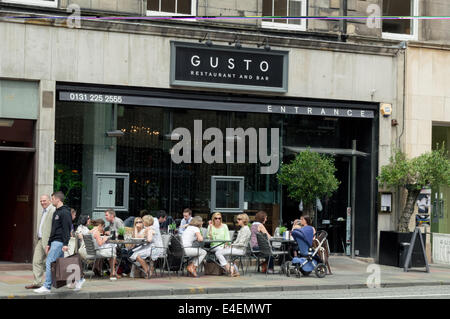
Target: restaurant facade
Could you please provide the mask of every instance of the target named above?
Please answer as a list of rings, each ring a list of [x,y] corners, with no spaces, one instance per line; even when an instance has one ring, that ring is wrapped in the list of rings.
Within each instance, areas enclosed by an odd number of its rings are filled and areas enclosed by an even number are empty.
[[[396,131],[391,121],[401,110],[401,88],[398,84],[402,74],[404,51],[392,42],[379,40],[367,45],[359,41],[340,41],[338,36],[315,36],[302,37],[245,26],[234,28],[180,21],[147,23],[99,21],[82,21],[80,28],[71,28],[61,22],[42,23],[8,18],[8,12],[2,11],[0,26],[0,58],[1,137],[2,179],[19,182],[3,187],[2,210],[15,211],[13,223],[10,216],[1,215],[8,230],[0,233],[15,240],[2,240],[0,260],[30,262],[37,217],[40,212],[39,195],[52,193],[55,185],[72,186],[66,203],[81,213],[100,219],[106,208],[113,207],[121,218],[137,215],[143,208],[152,213],[162,209],[175,218],[181,218],[182,208],[189,207],[206,221],[213,211],[221,211],[227,224],[234,230],[236,213],[245,212],[252,218],[259,209],[268,212],[267,228],[272,231],[281,224],[288,226],[301,215],[299,204],[288,197],[286,189],[278,183],[276,173],[281,165],[290,161],[301,151],[308,150],[328,154],[334,158],[340,188],[332,196],[320,199],[315,226],[329,231],[331,252],[376,258],[379,227],[379,195],[376,177],[381,166],[388,162]],[[381,107],[393,110],[387,117],[380,113]],[[235,45],[238,34],[240,46]]]

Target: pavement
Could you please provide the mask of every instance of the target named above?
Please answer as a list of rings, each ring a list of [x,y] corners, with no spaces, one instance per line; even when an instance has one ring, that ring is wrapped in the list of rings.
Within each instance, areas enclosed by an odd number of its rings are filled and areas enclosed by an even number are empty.
[[[255,267],[249,267],[249,272],[244,276],[237,277],[217,276],[202,276],[195,278],[173,274],[168,278],[167,273],[162,277],[156,277],[149,279],[125,277],[116,281],[111,281],[107,278],[97,278],[89,279],[89,273],[84,284],[80,291],[74,291],[66,287],[58,289],[53,288],[51,293],[40,295],[24,288],[28,284],[32,283],[33,277],[32,272],[24,267],[0,269],[0,299],[86,299],[109,298],[123,298],[202,294],[221,294],[221,298],[226,298],[226,294],[267,291],[295,291],[318,290],[371,288],[446,285],[450,285],[450,266],[446,265],[431,264],[429,273],[425,273],[425,268],[414,268],[405,273],[402,268],[374,264],[367,261],[341,256],[330,256],[329,260],[333,274],[322,278],[317,278],[314,273],[307,277],[300,277],[272,274],[267,275],[255,272]]]

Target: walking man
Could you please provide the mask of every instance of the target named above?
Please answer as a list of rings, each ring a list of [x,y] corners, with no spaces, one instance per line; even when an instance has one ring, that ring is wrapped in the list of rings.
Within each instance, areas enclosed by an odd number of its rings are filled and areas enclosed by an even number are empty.
[[[72,218],[70,208],[63,203],[65,197],[63,193],[59,191],[53,194],[51,198],[52,204],[57,208],[53,215],[51,233],[46,248],[47,259],[46,260],[46,277],[44,285],[38,289],[33,291],[37,293],[47,293],[51,292],[52,279],[51,264],[59,258],[64,257],[64,252],[68,250],[68,245],[70,237],[72,224]]]
[[[53,215],[55,211],[55,207],[51,203],[49,195],[42,195],[40,198],[40,203],[43,209],[42,213],[39,215],[38,220],[37,238],[38,238],[36,245],[34,249],[33,260],[33,270],[34,280],[33,284],[29,285],[24,288],[28,289],[36,289],[41,287],[44,281],[44,277],[45,263],[47,255],[46,256],[45,250],[49,239],[52,226],[52,221]]]

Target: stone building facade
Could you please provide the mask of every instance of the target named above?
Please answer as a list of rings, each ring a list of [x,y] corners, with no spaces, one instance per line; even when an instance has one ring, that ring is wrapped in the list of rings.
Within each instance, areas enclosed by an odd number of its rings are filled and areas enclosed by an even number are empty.
[[[81,174],[86,189],[74,196],[83,201],[94,196],[82,192],[94,188],[91,174],[96,171],[127,172],[127,163],[143,159],[127,159],[125,155],[143,147],[137,139],[130,142],[133,147],[125,151],[128,139],[106,139],[104,135],[110,121],[114,129],[130,129],[120,126],[124,117],[139,122],[139,115],[152,111],[148,118],[162,116],[153,126],[162,125],[160,130],[175,129],[182,99],[191,106],[182,122],[200,117],[195,109],[206,100],[213,107],[220,102],[280,105],[280,110],[312,105],[321,113],[327,107],[346,111],[366,109],[374,113],[368,122],[321,116],[302,116],[295,119],[281,113],[273,116],[253,110],[247,125],[281,125],[283,143],[292,150],[307,146],[322,147],[319,136],[342,134],[342,146],[328,146],[328,151],[337,153],[345,186],[333,205],[326,209],[318,223],[326,229],[334,224],[339,231],[331,231],[334,251],[355,255],[376,257],[379,230],[395,228],[396,200],[392,200],[394,214],[379,213],[378,186],[375,179],[381,166],[387,163],[393,147],[402,145],[411,155],[431,148],[431,114],[446,113],[445,80],[424,93],[434,106],[426,123],[418,120],[415,109],[423,97],[415,88],[425,89],[416,78],[427,81],[416,71],[426,67],[418,58],[432,54],[435,65],[446,64],[446,46],[426,48],[428,40],[446,40],[445,23],[441,21],[418,22],[418,33],[411,27],[400,27],[409,32],[406,37],[388,35],[372,21],[328,19],[276,20],[253,18],[270,12],[269,16],[363,16],[383,11],[383,1],[335,0],[294,1],[290,9],[273,7],[273,2],[265,0],[237,1],[218,1],[214,0],[180,1],[167,13],[159,0],[59,0],[0,0],[0,120],[2,124],[0,139],[7,145],[0,149],[1,155],[8,154],[9,161],[1,164],[13,171],[17,154],[30,154],[20,161],[33,167],[30,189],[17,188],[12,196],[16,199],[2,209],[20,211],[7,233],[16,240],[28,234],[28,243],[21,247],[5,246],[3,260],[30,261],[37,217],[40,212],[39,195],[52,193],[56,176],[55,165],[62,161],[73,163],[72,172]],[[199,88],[193,85],[174,85],[171,81],[171,46],[173,42],[190,43],[196,48],[205,47],[208,39],[212,43],[211,50],[229,48],[233,54],[238,54],[237,41],[249,52],[288,52],[289,60],[286,75],[288,85],[285,92],[235,89],[219,85]],[[125,217],[136,213],[136,207],[167,210],[176,217],[183,206],[199,207],[197,213],[208,219],[209,186],[188,194],[177,188],[176,172],[165,158],[168,144],[162,138],[151,140],[159,147],[147,155],[156,163],[155,154],[161,154],[160,163],[147,175],[134,168],[130,169],[130,211],[120,212]],[[242,166],[231,169],[246,176],[245,210],[252,216],[260,208],[269,212],[269,226],[273,231],[280,222],[287,223],[300,213],[272,177],[247,176]],[[63,92],[78,94],[86,92],[98,96],[151,97],[155,107],[127,106],[118,102],[93,104],[63,100]],[[239,119],[245,115],[230,104],[214,113],[212,109],[205,113],[213,125],[220,125],[223,116],[231,123],[244,123]],[[8,137],[19,122],[31,126],[32,143],[26,144],[22,136]],[[443,1],[411,1],[426,12],[435,13],[437,7],[449,10]],[[230,167],[219,167],[212,173],[198,173],[195,168],[183,168],[180,176],[195,171],[209,184],[210,176],[230,173]],[[209,17],[225,17],[221,19],[144,19],[144,17],[176,14]],[[87,202],[72,204],[83,214],[102,214]],[[77,4],[83,17],[103,16],[112,19],[83,19],[78,26],[73,18],[77,8]],[[352,155],[345,155],[351,148],[352,140],[357,141],[356,149],[367,157],[356,158],[353,166]],[[389,105],[393,112],[388,118],[379,114],[381,105]],[[353,223],[346,227],[347,207],[353,207]],[[352,172],[350,167],[361,170],[354,183],[346,176]],[[84,110],[83,127],[76,127],[78,110]],[[151,182],[170,180],[166,190]],[[296,132],[303,132],[306,141],[296,142]],[[141,178],[146,191],[142,194],[136,191]],[[414,127],[427,128],[427,135],[417,134]],[[416,37],[420,41],[405,45],[401,42]],[[29,220],[19,231],[16,225],[22,220]],[[85,135],[91,133],[98,138],[88,142]],[[279,155],[289,160],[287,148]],[[161,131],[155,129],[148,135],[159,135]],[[391,119],[396,119],[400,125],[393,126]],[[115,191],[121,188],[104,183]],[[145,198],[133,207],[139,196]],[[435,73],[440,80],[446,73]],[[89,117],[95,120],[87,128]],[[233,226],[232,215],[226,220]],[[191,182],[192,177],[179,177]],[[359,138],[356,127],[363,132]],[[88,147],[100,145],[88,152]],[[146,200],[153,195],[156,201]],[[156,107],[158,102],[168,105]]]

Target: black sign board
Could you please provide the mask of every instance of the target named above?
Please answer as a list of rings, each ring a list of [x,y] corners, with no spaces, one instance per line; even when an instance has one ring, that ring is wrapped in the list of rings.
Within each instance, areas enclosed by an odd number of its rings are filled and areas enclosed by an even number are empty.
[[[231,46],[215,46],[209,47],[195,43],[189,43],[171,42],[171,65],[170,84],[173,85],[218,88],[258,91],[287,92],[288,72],[288,51],[267,51],[260,49],[243,48],[237,49]]]
[[[87,92],[65,91],[59,91],[59,101],[65,101],[95,103],[109,103],[127,105],[134,105],[177,108],[191,109],[214,110],[237,112],[266,113],[317,116],[357,118],[366,118],[370,119],[374,118],[375,114],[373,110],[352,108],[341,105],[334,107],[327,105],[322,106],[318,104],[311,106],[306,102],[302,102],[301,105],[271,105],[259,103],[247,103],[224,101],[215,101],[161,97],[142,96],[134,95],[110,94]]]

